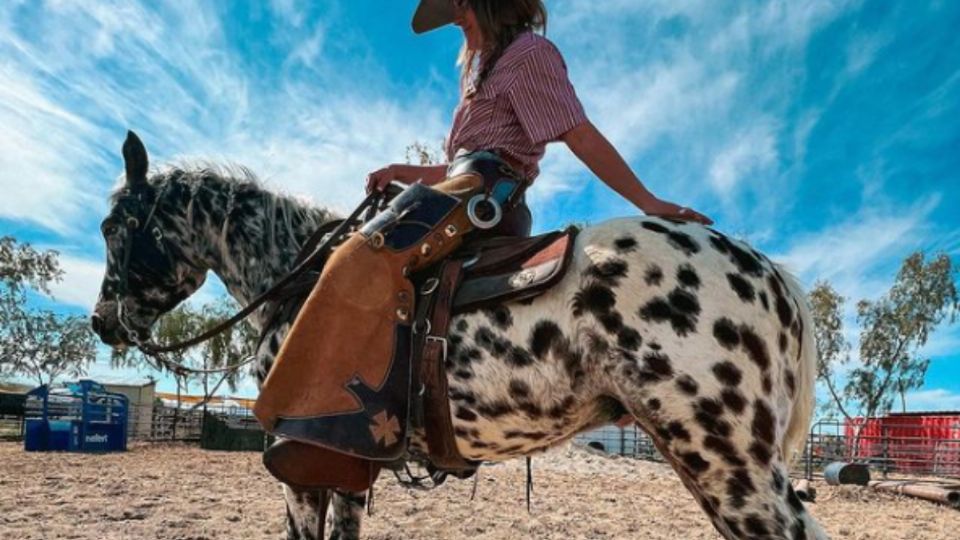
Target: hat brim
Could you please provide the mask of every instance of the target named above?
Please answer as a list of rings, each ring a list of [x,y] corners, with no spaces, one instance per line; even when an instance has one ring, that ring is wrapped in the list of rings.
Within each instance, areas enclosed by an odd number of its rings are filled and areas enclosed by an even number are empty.
[[[452,23],[455,19],[455,14],[452,0],[421,0],[413,16],[412,25],[413,31],[417,34],[421,34]]]

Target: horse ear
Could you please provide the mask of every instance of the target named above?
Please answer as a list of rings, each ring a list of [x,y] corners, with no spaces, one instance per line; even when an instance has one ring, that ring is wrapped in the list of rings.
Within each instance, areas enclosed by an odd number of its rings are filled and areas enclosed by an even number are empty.
[[[146,183],[148,166],[148,158],[146,149],[139,137],[132,131],[128,131],[127,137],[122,148],[122,153],[125,164],[126,179],[128,186],[133,187]]]

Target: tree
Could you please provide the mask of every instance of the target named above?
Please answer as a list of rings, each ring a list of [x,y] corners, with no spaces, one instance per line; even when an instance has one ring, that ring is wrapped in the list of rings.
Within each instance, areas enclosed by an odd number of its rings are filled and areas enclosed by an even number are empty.
[[[204,344],[204,369],[217,369],[236,366],[255,353],[259,338],[259,334],[251,324],[244,320],[216,335]],[[200,309],[204,328],[208,328],[226,319],[239,308],[234,301],[226,297],[222,297],[217,301]],[[238,381],[243,376],[237,368],[224,373],[211,391],[209,384],[209,374],[200,375],[204,391],[203,407],[224,381],[231,390],[235,392]]]
[[[827,405],[828,409],[836,408],[848,421],[851,417],[845,407],[835,380],[835,370],[849,361],[850,346],[843,333],[842,315],[845,298],[838,294],[828,282],[820,280],[816,283],[808,295],[814,326],[814,335],[817,348],[817,379],[826,385],[833,400]]]
[[[174,366],[192,366],[191,355],[194,349],[184,349],[163,353],[163,361],[158,361],[138,350],[130,349],[114,349],[112,365],[139,368],[145,365],[168,373],[174,378],[176,385],[176,405],[172,425],[173,437],[176,438],[176,431],[179,423],[183,392],[187,390],[192,373]],[[198,314],[184,304],[160,318],[154,328],[153,341],[160,346],[169,345],[196,334],[202,329]]]
[[[948,256],[943,254],[926,261],[922,252],[916,252],[905,259],[890,290],[877,301],[860,300],[857,304],[857,320],[860,327],[859,365],[850,370],[843,391],[839,392],[835,381],[836,369],[849,361],[849,347],[843,335],[842,311],[844,300],[827,282],[818,282],[809,295],[819,358],[817,369],[818,379],[827,385],[835,406],[849,420],[853,415],[871,417],[889,412],[899,395],[902,410],[906,410],[906,394],[909,390],[922,387],[930,360],[920,356],[920,351],[938,325],[946,321],[954,321],[960,305],[960,300],[954,279],[957,270]]]
[[[95,339],[85,318],[77,315],[65,315],[48,310],[28,309],[27,304],[27,288],[49,294],[49,284],[62,278],[55,251],[38,252],[28,244],[19,244],[13,237],[0,237],[0,375],[7,376],[20,375],[30,377],[42,385],[51,383],[59,376],[66,374],[76,377],[83,374],[86,366],[94,361],[96,356]]]
[[[405,152],[405,159],[407,163],[418,165],[432,165],[442,163],[445,161],[443,157],[443,151],[430,148],[428,144],[416,141],[406,147]]]
[[[73,378],[83,375],[87,366],[96,359],[96,341],[86,317],[74,315],[63,315],[47,310],[35,310],[24,313],[7,327],[4,332],[16,340],[16,350],[7,361],[11,372],[30,377],[40,385],[52,383],[62,375],[68,375]]]
[[[948,255],[941,254],[926,262],[922,252],[915,252],[904,261],[890,290],[885,296],[874,302],[862,300],[857,305],[857,318],[861,328],[860,355],[862,365],[852,370],[844,392],[848,398],[857,402],[864,416],[873,416],[886,413],[892,408],[895,397],[899,395],[905,410],[905,392],[922,386],[930,359],[918,357],[920,349],[927,343],[930,333],[944,321],[954,321],[960,305],[960,300],[954,279],[956,269]]]
[[[139,351],[116,351],[113,358],[115,365],[134,367],[148,366],[169,373],[176,381],[177,401],[173,424],[174,434],[179,420],[183,393],[188,391],[191,382],[199,382],[205,395],[191,410],[205,406],[225,381],[233,391],[242,376],[238,364],[254,353],[258,338],[256,330],[246,321],[241,322],[212,337],[200,346],[163,353],[161,362]],[[222,297],[212,303],[196,308],[188,304],[182,304],[158,320],[153,330],[153,341],[160,346],[169,345],[199,334],[228,317],[237,307],[230,298]],[[191,370],[214,370],[233,367],[221,373],[198,373]]]

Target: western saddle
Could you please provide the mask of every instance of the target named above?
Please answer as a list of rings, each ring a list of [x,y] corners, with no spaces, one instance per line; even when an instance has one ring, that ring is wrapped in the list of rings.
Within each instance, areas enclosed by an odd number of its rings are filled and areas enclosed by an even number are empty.
[[[450,413],[445,365],[450,321],[454,316],[519,300],[532,299],[552,286],[562,278],[569,264],[577,228],[571,228],[531,237],[486,237],[472,232],[460,248],[445,260],[411,277],[416,291],[415,314],[410,359],[412,388],[395,389],[410,396],[407,425],[410,432],[400,435],[408,438],[414,430],[421,429],[425,433],[428,449],[427,456],[413,456],[408,449],[407,456],[428,462],[432,469],[461,476],[468,475],[479,465],[463,458],[457,450]],[[296,490],[313,490],[331,488],[360,492],[370,487],[383,467],[401,466],[405,458],[398,464],[364,459],[292,440],[281,440],[266,450],[263,463],[275,477]],[[283,299],[267,304],[268,329],[280,320],[293,320],[319,277],[323,262],[286,289]],[[372,429],[367,425],[356,425],[357,430]],[[307,245],[301,254],[310,252],[313,246]],[[335,224],[327,224],[324,229],[332,229]]]

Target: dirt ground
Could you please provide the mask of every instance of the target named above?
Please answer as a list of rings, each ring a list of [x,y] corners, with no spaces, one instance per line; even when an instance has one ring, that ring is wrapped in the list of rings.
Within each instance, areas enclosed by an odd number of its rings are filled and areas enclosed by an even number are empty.
[[[0,539],[149,539],[190,540],[282,538],[285,513],[279,487],[261,467],[258,453],[211,452],[185,445],[140,445],[123,454],[91,455],[53,453],[25,453],[20,445],[0,443]],[[719,538],[668,467],[653,463],[599,455],[580,448],[571,447],[534,459],[534,492],[532,514],[525,509],[523,461],[482,468],[475,501],[469,501],[473,481],[451,481],[432,492],[405,491],[389,475],[382,477],[375,493],[374,516],[365,518],[364,538],[384,540],[417,539],[583,539],[624,538],[681,540]],[[854,488],[832,488],[819,483],[817,503],[809,506],[834,539],[960,539],[960,511],[913,499]]]

